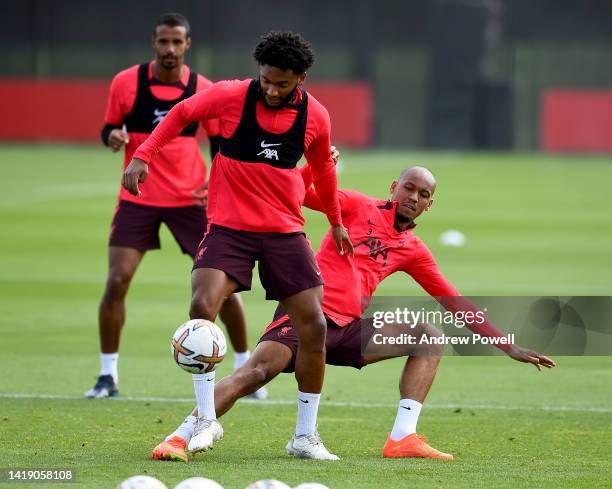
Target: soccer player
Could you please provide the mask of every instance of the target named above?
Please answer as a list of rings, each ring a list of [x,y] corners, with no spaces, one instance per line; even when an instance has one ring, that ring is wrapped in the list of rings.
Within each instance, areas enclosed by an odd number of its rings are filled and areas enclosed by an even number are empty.
[[[118,397],[118,353],[120,336],[125,320],[125,298],[131,281],[146,251],[160,248],[158,231],[162,222],[168,226],[182,250],[193,258],[206,229],[206,213],[203,207],[206,196],[206,166],[195,137],[199,125],[193,124],[183,130],[179,137],[156,156],[154,170],[141,196],[137,198],[122,188],[112,224],[109,245],[109,271],[104,294],[99,307],[99,331],[101,343],[101,371],[95,386],[84,395],[89,398]],[[191,44],[190,27],[186,18],[180,14],[171,13],[160,16],[153,28],[152,43],[156,60],[126,69],[115,76],[111,85],[102,140],[114,153],[125,147],[124,168],[128,164],[137,148],[176,103],[213,85],[208,79],[192,71],[184,62],[184,57]],[[231,295],[221,308],[221,317],[228,328],[230,339],[235,351],[236,369],[248,358],[245,317],[239,295]],[[213,148],[218,138],[218,125],[216,121],[206,121],[205,127]],[[266,397],[266,391],[258,391],[254,397]]]
[[[123,176],[123,186],[135,196],[140,194],[139,184],[146,181],[149,163],[153,174],[156,170],[155,155],[187,126],[197,121],[218,119],[220,126],[220,150],[213,160],[208,198],[209,229],[199,248],[192,274],[192,295],[190,318],[214,321],[225,298],[235,292],[250,289],[254,264],[258,260],[260,278],[268,300],[278,300],[287,311],[298,336],[295,373],[298,385],[298,414],[293,443],[302,450],[334,458],[324,447],[316,433],[316,419],[324,375],[326,323],[321,308],[323,282],[310,245],[303,231],[304,220],[301,211],[305,190],[300,172],[296,166],[304,154],[310,166],[317,195],[331,226],[330,233],[340,260],[348,260],[345,251],[352,254],[352,246],[342,223],[337,193],[337,180],[330,148],[330,120],[326,109],[301,87],[314,60],[313,48],[300,35],[289,32],[271,32],[261,38],[254,51],[254,57],[259,66],[259,79],[222,81],[176,105],[135,153]],[[205,450],[222,437],[223,430],[216,418],[214,399],[214,372],[193,375],[199,416],[188,448],[193,452]]]
[[[393,273],[400,271],[408,274],[430,294],[445,303],[446,308],[471,307],[441,273],[430,251],[413,232],[415,221],[421,213],[431,208],[436,183],[432,174],[422,166],[405,169],[390,188],[391,199],[384,201],[349,190],[339,190],[343,219],[355,248],[354,257],[348,261],[338,257],[329,232],[324,238],[316,257],[325,281],[323,307],[327,323],[326,360],[328,364],[358,368],[390,358],[409,355],[400,378],[400,399],[395,422],[383,449],[383,457],[406,458],[411,457],[449,459],[454,457],[430,446],[415,430],[422,407],[435,376],[443,346],[433,344],[414,347],[407,346],[403,351],[376,350],[371,338],[382,331],[374,328],[372,321],[361,317],[380,282]],[[264,333],[252,356],[245,365],[218,383],[215,388],[216,411],[219,417],[228,411],[238,399],[268,383],[279,374],[293,371],[298,340],[292,320],[280,309]],[[191,433],[184,423],[152,452],[153,459],[188,461],[187,453],[176,448],[187,444]],[[517,346],[499,344],[500,348],[512,359],[551,369],[555,364],[552,360],[534,351]],[[474,332],[491,337],[504,337],[493,325],[486,321],[482,324],[467,324]],[[434,326],[422,324],[412,330],[414,338],[440,336]],[[321,202],[311,188],[306,194],[305,205],[316,210],[322,210]],[[301,457],[311,456],[289,442],[286,449],[290,455]],[[303,172],[306,187],[310,180],[310,168],[304,167]]]

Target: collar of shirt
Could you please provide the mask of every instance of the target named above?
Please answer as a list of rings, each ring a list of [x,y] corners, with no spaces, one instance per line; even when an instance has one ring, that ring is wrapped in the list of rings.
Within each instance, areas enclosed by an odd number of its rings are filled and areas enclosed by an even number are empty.
[[[188,66],[184,64],[182,66],[182,72],[181,79],[173,82],[164,82],[159,80],[154,77],[153,71],[153,67],[155,64],[155,60],[153,60],[149,63],[148,76],[151,85],[168,86],[173,86],[179,88],[183,90],[187,88],[188,82],[189,82],[190,70]]]
[[[418,225],[413,221],[405,230],[401,231],[396,230],[394,226],[397,207],[398,203],[390,200],[387,200],[382,209],[382,213],[385,219],[385,220],[390,236],[397,235],[397,236],[406,234],[412,231]]]

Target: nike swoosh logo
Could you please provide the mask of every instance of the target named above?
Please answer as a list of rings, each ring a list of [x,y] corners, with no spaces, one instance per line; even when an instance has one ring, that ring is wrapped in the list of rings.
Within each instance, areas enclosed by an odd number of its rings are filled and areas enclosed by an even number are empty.
[[[411,409],[410,407],[400,406],[403,408],[408,410],[412,410]]]
[[[307,400],[298,399],[301,401],[299,402],[305,403],[309,403],[309,401]]]
[[[376,227],[378,226],[374,223],[370,221],[372,220],[368,219],[368,221],[367,221],[369,225]]]
[[[270,143],[266,144],[264,139],[264,141],[261,142],[261,146],[262,148],[266,148],[275,146],[279,146],[283,144],[281,143]]]

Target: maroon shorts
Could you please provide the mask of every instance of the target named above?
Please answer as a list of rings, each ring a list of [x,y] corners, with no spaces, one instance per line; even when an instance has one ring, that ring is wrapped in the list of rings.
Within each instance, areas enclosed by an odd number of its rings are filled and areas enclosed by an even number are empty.
[[[198,246],[206,230],[207,222],[205,209],[199,206],[173,207],[159,207],[143,205],[121,200],[116,209],[112,224],[109,242],[109,246],[118,246],[131,248],[143,251],[160,248],[159,230],[162,222],[167,225],[183,252],[195,258]]]
[[[260,233],[235,230],[217,225],[211,225],[209,231],[200,244],[193,268],[211,268],[221,270],[238,282],[239,286],[238,291],[251,290],[252,271],[257,260],[259,263],[259,276],[266,293],[266,299],[281,301],[304,290],[322,285],[323,281],[310,245],[304,233]]]
[[[359,319],[352,322],[343,327],[339,326],[326,316],[327,323],[326,346],[326,363],[331,365],[352,367],[360,369],[364,366],[362,352],[362,344],[367,344],[376,331],[371,322],[365,319]],[[291,362],[284,372],[289,373],[295,371],[295,361],[298,345],[298,335],[289,318],[266,333],[260,338],[259,342],[268,341],[274,341],[286,345],[293,353]]]

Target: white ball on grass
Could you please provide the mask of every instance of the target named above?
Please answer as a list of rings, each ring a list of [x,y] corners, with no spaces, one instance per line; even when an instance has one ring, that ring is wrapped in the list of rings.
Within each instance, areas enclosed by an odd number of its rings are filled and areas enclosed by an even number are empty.
[[[117,487],[117,489],[167,489],[166,485],[157,479],[153,477],[142,475],[137,475],[129,478],[120,483]]]
[[[253,483],[249,485],[246,489],[291,489],[291,487],[281,481],[268,479],[270,480],[260,480]]]
[[[445,246],[460,247],[464,245],[466,241],[466,237],[461,231],[455,230],[447,230],[440,235],[440,243]]]
[[[174,489],[224,489],[220,484],[213,480],[201,477],[194,477],[185,480],[176,485]]]
[[[329,487],[323,484],[315,482],[306,482],[308,483],[303,483],[298,485],[293,489],[330,489]]]

